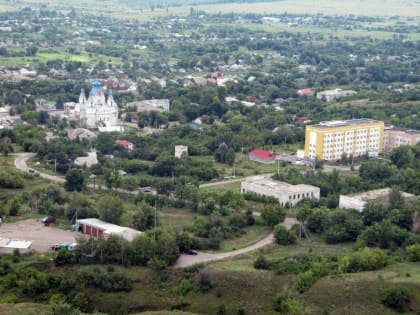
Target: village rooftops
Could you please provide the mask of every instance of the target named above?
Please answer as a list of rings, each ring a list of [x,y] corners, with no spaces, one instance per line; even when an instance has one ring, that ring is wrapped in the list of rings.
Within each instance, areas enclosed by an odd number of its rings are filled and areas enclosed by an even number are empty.
[[[320,122],[319,124],[313,125],[313,127],[320,128],[334,128],[348,126],[354,126],[358,125],[365,124],[379,123],[381,121],[379,121],[371,119],[360,118],[362,119],[342,120],[332,121],[328,121]]]

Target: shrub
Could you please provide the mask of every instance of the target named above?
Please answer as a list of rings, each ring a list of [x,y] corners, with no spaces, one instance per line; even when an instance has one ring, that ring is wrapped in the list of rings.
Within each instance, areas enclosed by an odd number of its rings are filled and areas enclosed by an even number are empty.
[[[280,224],[279,224],[275,226],[274,232],[274,236],[277,243],[281,245],[290,245],[296,243],[296,236],[291,232],[286,229],[286,227]]]
[[[274,307],[275,311],[279,312],[282,314],[295,315],[299,314],[299,304],[297,300],[293,298],[288,294],[284,294],[284,295],[279,294],[275,296]]]
[[[254,262],[254,268],[257,269],[269,269],[270,266],[269,263],[265,257],[266,256],[261,255],[257,257],[257,258]]]
[[[408,304],[412,298],[412,295],[408,289],[404,288],[387,288],[382,291],[382,295],[381,302],[385,305],[399,312],[403,312],[407,310],[408,306]]]
[[[406,247],[406,254],[409,261],[415,262],[420,261],[420,244],[415,244]]]

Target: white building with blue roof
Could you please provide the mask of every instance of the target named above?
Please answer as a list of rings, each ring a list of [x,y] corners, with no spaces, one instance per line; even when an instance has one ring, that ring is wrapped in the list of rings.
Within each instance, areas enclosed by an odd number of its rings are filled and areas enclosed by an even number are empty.
[[[112,91],[108,92],[108,97],[105,96],[101,82],[97,81],[93,81],[91,85],[91,90],[87,99],[83,88],[79,97],[79,101],[76,107],[76,112],[79,112],[80,121],[82,126],[93,129],[97,129],[100,131],[122,131],[122,127],[119,126],[118,117],[118,107],[112,95]]]

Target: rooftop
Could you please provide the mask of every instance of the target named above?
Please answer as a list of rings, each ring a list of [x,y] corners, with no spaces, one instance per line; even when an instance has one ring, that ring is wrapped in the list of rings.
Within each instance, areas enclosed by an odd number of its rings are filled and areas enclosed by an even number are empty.
[[[89,218],[87,219],[83,219],[77,220],[76,224],[86,224],[99,229],[104,230],[105,235],[106,234],[110,234],[117,235],[121,236],[129,241],[132,241],[136,235],[142,234],[143,232],[132,229],[132,228],[120,226],[110,223],[94,218]]]
[[[372,201],[380,199],[387,198],[391,192],[392,188],[382,188],[384,189],[379,189],[350,195],[348,196],[355,199],[363,201]],[[417,197],[414,195],[409,193],[403,192],[401,192],[403,198],[410,198]]]
[[[389,125],[385,126],[385,131],[393,130],[394,131],[400,131],[409,134],[420,134],[420,130],[411,129],[407,128],[400,127],[396,127],[392,125]]]
[[[319,128],[332,128],[348,126],[355,126],[363,124],[367,124],[380,123],[381,121],[370,119],[365,118],[361,118],[359,119],[345,120],[329,121],[325,121],[318,123],[320,124],[313,125],[314,127]]]
[[[250,150],[249,154],[256,156],[260,158],[275,158],[275,154],[269,151],[260,149],[255,149],[251,151]]]
[[[248,183],[257,185],[263,187],[268,191],[281,191],[291,193],[296,193],[309,190],[315,189],[319,189],[318,187],[310,185],[302,184],[294,185],[284,182],[272,180],[263,175],[257,176],[247,177],[245,182]]]

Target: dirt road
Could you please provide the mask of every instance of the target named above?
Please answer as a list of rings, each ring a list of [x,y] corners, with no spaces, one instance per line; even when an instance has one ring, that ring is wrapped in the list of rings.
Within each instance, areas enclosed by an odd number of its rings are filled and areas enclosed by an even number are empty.
[[[15,167],[20,170],[24,172],[28,172],[29,168],[27,165],[27,161],[36,155],[35,153],[16,153],[17,157],[15,160]],[[65,179],[62,177],[36,171],[36,172],[40,177],[45,179],[56,183],[63,184],[65,183]],[[87,187],[94,189],[108,190],[108,187],[96,185],[88,184]],[[130,191],[118,188],[117,192],[136,195],[140,192],[137,191]]]
[[[181,255],[177,262],[174,266],[176,268],[183,268],[194,265],[194,264],[215,261],[230,257],[232,257],[252,251],[260,248],[272,243],[274,238],[272,233],[262,240],[252,245],[233,251],[222,253],[215,253],[217,254],[198,252],[198,255]]]
[[[194,265],[198,263],[205,263],[220,260],[231,257],[233,257],[256,250],[270,244],[274,242],[274,237],[272,233],[270,235],[254,244],[240,249],[228,252],[222,253],[206,253],[200,252],[196,255],[188,255],[182,254],[174,266],[176,268],[183,268],[188,267]],[[300,222],[294,218],[286,218],[283,224],[288,230],[292,228],[292,226]]]
[[[24,172],[28,172],[29,167],[27,166],[27,162],[28,160],[36,155],[35,153],[18,153],[16,158],[15,161],[15,167],[20,170]],[[37,174],[41,177],[50,181],[63,184],[65,181],[65,179],[61,177],[47,174],[45,173],[37,172]]]

